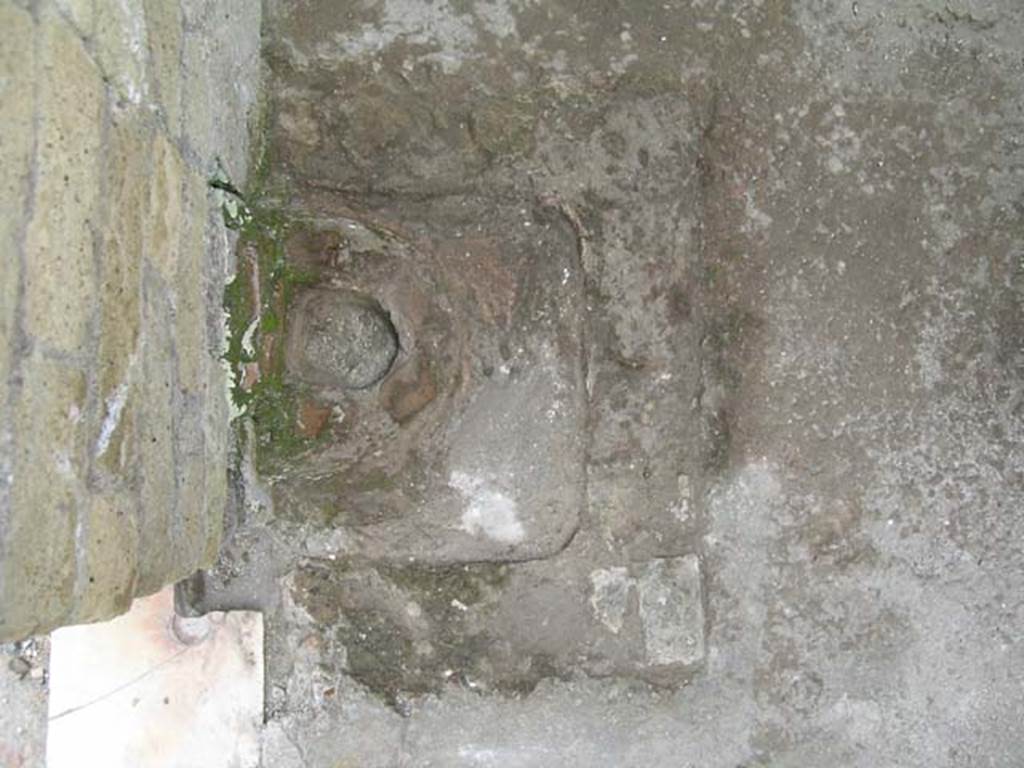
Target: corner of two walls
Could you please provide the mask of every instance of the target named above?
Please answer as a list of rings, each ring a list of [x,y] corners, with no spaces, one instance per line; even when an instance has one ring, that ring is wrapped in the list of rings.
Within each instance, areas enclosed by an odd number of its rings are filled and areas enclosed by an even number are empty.
[[[126,610],[134,596],[152,592],[213,562],[220,544],[226,500],[229,414],[221,355],[224,331],[221,296],[233,268],[233,244],[208,181],[221,165],[236,184],[244,184],[250,137],[260,110],[260,3],[247,0],[0,0],[0,462],[0,640],[14,639],[67,624],[104,619]]]

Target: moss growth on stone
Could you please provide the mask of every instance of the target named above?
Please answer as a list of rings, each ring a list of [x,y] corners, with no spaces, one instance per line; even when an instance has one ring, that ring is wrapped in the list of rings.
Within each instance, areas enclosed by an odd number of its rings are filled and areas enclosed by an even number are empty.
[[[281,466],[283,461],[308,449],[318,440],[301,435],[297,419],[299,403],[304,393],[301,387],[287,379],[284,368],[284,336],[287,330],[287,309],[301,287],[317,282],[317,274],[288,265],[284,244],[289,231],[301,224],[258,189],[244,196],[226,179],[218,178],[209,183],[226,194],[223,209],[226,223],[239,232],[238,251],[240,255],[237,274],[225,290],[224,305],[227,316],[228,340],[225,358],[234,372],[232,396],[238,409],[253,420],[256,437],[255,453],[257,469],[268,473]],[[258,365],[256,381],[246,381],[246,368]],[[258,181],[264,176],[257,171],[253,176]]]
[[[532,100],[509,98],[506,99],[494,99],[474,109],[470,117],[469,126],[474,139],[483,151],[492,157],[503,156],[529,155],[534,145],[534,132],[537,119],[536,106]]]
[[[492,590],[503,588],[508,578],[508,565],[496,563],[438,567],[378,564],[371,569],[349,559],[309,565],[297,571],[293,596],[321,626],[332,627],[333,638],[346,648],[344,671],[400,711],[406,695],[438,694],[449,684],[481,686],[515,696],[531,692],[540,679],[557,674],[553,660],[542,654],[532,655],[525,668],[507,668],[494,653],[496,641],[489,633],[472,629],[472,614],[486,610]],[[407,605],[417,606],[416,620],[408,619]]]
[[[497,563],[492,564],[482,563],[478,564],[441,567],[383,565],[378,568],[381,575],[416,598],[433,615],[440,615],[459,610],[455,601],[465,606],[470,606],[483,602],[490,591],[502,587],[508,579],[508,566]]]

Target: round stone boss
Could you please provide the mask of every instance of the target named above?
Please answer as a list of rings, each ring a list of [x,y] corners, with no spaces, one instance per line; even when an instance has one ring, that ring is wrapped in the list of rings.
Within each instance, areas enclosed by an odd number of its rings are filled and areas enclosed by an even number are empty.
[[[347,389],[365,389],[380,381],[389,371],[398,353],[399,346],[397,333],[387,312],[371,297],[348,290],[323,289],[319,288],[305,292],[297,302],[289,335],[289,366],[300,378],[317,385]]]

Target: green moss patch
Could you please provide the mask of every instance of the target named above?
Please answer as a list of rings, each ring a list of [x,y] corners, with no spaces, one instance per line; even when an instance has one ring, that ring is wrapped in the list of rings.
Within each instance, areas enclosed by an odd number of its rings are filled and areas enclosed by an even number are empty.
[[[224,178],[214,178],[209,184],[224,194],[223,212],[226,224],[239,232],[237,274],[225,290],[224,307],[227,315],[228,341],[225,356],[234,374],[232,397],[238,410],[252,419],[256,430],[256,462],[260,472],[271,472],[279,468],[285,460],[308,449],[317,440],[300,434],[297,418],[300,400],[306,394],[301,386],[288,380],[284,368],[284,345],[289,307],[301,288],[316,283],[319,276],[312,271],[298,269],[288,263],[284,244],[288,234],[303,224],[257,190],[243,194]],[[265,176],[257,172],[253,176],[259,180]]]

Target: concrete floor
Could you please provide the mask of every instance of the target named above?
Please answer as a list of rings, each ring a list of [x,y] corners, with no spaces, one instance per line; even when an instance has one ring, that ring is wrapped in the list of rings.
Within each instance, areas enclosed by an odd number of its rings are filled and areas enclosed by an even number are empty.
[[[662,2],[549,0],[271,0],[264,34],[271,97],[269,189],[278,204],[339,235],[331,283],[372,293],[395,318],[408,362],[433,371],[430,387],[411,374],[408,401],[382,393],[321,394],[351,417],[322,445],[263,479],[245,462],[237,529],[199,604],[206,608],[259,608],[267,612],[268,716],[264,763],[275,768],[437,766],[1024,766],[1024,458],[1021,451],[1024,348],[1024,7],[1016,0],[699,0]],[[317,258],[319,243],[292,245],[290,259]]]

